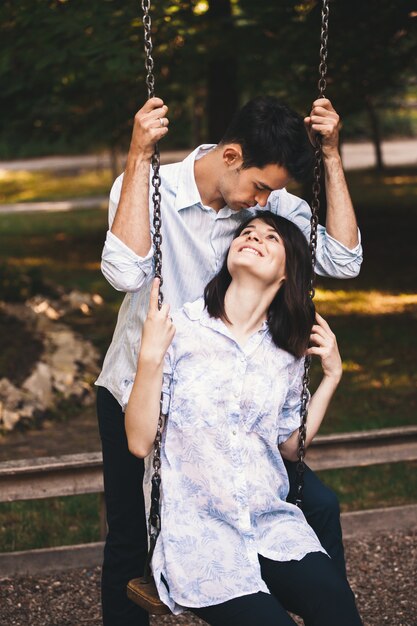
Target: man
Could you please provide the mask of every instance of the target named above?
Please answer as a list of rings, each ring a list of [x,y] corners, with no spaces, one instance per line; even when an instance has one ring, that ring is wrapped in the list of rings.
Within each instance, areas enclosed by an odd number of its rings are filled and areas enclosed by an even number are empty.
[[[260,97],[251,101],[237,114],[219,145],[201,145],[181,163],[162,166],[161,174],[164,298],[174,308],[199,297],[221,263],[236,227],[259,208],[267,208],[295,222],[308,237],[310,229],[310,209],[304,201],[288,193],[285,188],[291,179],[302,180],[312,170],[312,150],[309,140],[318,132],[322,135],[323,159],[326,182],[327,210],[326,228],[319,226],[316,270],[318,274],[348,279],[358,274],[362,258],[358,228],[343,171],[338,147],[339,118],[328,99],[315,100],[309,117],[303,119],[272,97]],[[102,272],[115,288],[128,293],[121,306],[115,332],[98,381],[98,417],[103,449],[104,478],[109,532],[105,547],[102,582],[103,622],[105,626],[135,626],[148,624],[148,615],[126,598],[126,584],[129,579],[141,575],[147,550],[147,541],[142,488],[143,462],[129,453],[124,428],[124,409],[135,373],[142,325],[146,316],[153,273],[152,222],[149,182],[150,161],[155,143],[168,133],[167,108],[159,98],[151,98],[136,115],[125,173],[115,181],[110,195],[109,224],[102,260]],[[305,515],[325,548],[343,573],[344,563],[337,499],[309,469],[305,476]],[[294,464],[288,464],[290,483],[294,481]]]

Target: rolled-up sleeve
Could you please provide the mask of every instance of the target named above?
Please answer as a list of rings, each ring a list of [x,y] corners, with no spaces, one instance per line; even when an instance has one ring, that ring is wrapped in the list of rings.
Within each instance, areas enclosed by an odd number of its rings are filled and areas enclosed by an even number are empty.
[[[328,234],[324,226],[318,224],[317,235],[316,262],[315,271],[318,275],[342,279],[354,278],[359,274],[363,256],[360,232],[358,228],[358,243],[352,250]],[[284,189],[271,200],[271,209],[278,214],[294,222],[302,231],[308,241],[310,236],[310,224],[311,210],[307,202],[289,193]]]
[[[109,229],[107,233],[102,255],[101,264],[101,270],[105,278],[116,290],[124,292],[132,292],[139,291],[147,281],[153,277],[153,250],[152,246],[145,257],[140,257],[117,237],[110,230],[115,217],[120,197],[123,180],[123,173],[114,182],[110,192],[108,217],[109,223]]]
[[[319,226],[319,232],[317,244],[316,266],[315,271],[318,275],[344,279],[354,278],[359,274],[363,258],[361,239],[361,235],[358,228],[358,245],[351,249],[329,235],[323,226]],[[309,238],[310,234],[310,227],[305,235]]]
[[[140,257],[135,253],[110,231],[108,230],[102,254],[101,269],[104,276],[107,280],[116,290],[126,292],[133,292],[138,291],[154,276],[153,255],[153,250],[152,246],[145,257]]]

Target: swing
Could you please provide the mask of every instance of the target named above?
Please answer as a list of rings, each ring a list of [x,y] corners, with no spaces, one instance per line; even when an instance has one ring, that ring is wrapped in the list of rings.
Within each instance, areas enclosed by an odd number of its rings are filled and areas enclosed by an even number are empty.
[[[160,511],[160,486],[161,482],[160,471],[161,464],[160,457],[163,421],[165,417],[162,413],[162,395],[161,393],[160,412],[154,445],[153,464],[153,474],[151,480],[151,502],[148,522],[149,542],[149,549],[142,577],[129,581],[127,588],[127,597],[152,615],[162,615],[171,613],[170,609],[161,601],[151,571],[151,561],[161,526]],[[310,231],[310,248],[312,268],[309,291],[310,299],[314,298],[315,269],[320,185],[322,166],[321,138],[316,136],[315,161],[312,192]],[[302,508],[305,464],[304,465],[309,376],[311,357],[305,359],[301,397],[298,455],[295,504]],[[161,182],[159,173],[160,159],[158,145],[155,146],[151,164],[153,170],[152,183],[154,190],[152,197],[154,212],[153,220],[154,230],[153,240],[154,250],[155,276],[160,279],[160,287],[162,286],[161,217],[161,197],[159,189]],[[144,35],[146,82],[149,100],[155,94],[154,62],[152,56],[153,49],[151,35],[150,0],[142,0]],[[319,81],[318,82],[319,98],[325,97],[327,66],[328,21],[329,13],[329,0],[322,0],[322,17],[320,47]],[[158,298],[158,307],[162,308],[163,296],[160,288]]]

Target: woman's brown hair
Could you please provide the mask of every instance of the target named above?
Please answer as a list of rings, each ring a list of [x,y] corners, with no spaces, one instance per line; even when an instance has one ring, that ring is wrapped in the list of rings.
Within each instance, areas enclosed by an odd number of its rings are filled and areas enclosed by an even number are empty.
[[[309,248],[306,240],[300,229],[290,221],[269,211],[258,211],[237,228],[234,238],[238,237],[245,228],[255,219],[260,219],[273,228],[279,234],[283,241],[286,255],[286,277],[268,309],[268,325],[273,340],[276,345],[297,357],[303,356],[308,345],[315,314],[314,305],[309,294],[311,271],[311,260]],[[220,270],[207,285],[204,292],[205,304],[211,317],[227,319],[224,306],[224,298],[232,279],[227,267],[227,253]]]

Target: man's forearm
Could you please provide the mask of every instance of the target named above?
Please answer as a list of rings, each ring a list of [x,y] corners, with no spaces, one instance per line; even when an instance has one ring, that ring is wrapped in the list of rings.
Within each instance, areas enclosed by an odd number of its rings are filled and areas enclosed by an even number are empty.
[[[149,212],[149,172],[150,162],[149,158],[134,156],[136,157],[128,157],[118,208],[110,231],[138,255],[144,257],[149,251],[151,244]]]
[[[358,243],[358,230],[357,223],[353,206],[343,170],[341,158],[339,154],[332,156],[324,157],[323,162],[324,166],[327,207],[326,229],[329,235],[352,250]]]
[[[168,109],[161,99],[154,97],[148,100],[135,116],[131,142],[122,186],[120,199],[115,217],[111,227],[111,232],[140,257],[146,256],[150,249],[151,243],[149,213],[149,184],[150,164],[155,145],[168,131],[169,120],[165,117]]]
[[[313,145],[316,146],[316,135],[320,133],[325,175],[327,206],[327,212],[326,229],[329,235],[351,250],[359,243],[356,218],[344,174],[339,149],[340,118],[328,98],[319,98],[313,102],[311,113],[304,120],[307,132]]]

